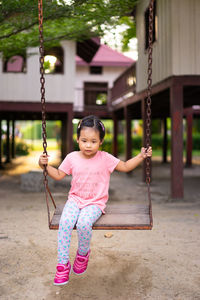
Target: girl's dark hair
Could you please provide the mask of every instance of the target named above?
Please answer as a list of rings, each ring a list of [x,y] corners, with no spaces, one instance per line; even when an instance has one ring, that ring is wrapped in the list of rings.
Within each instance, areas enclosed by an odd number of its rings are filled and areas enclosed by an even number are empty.
[[[79,140],[81,129],[83,129],[85,127],[90,127],[95,129],[99,131],[100,139],[102,141],[105,135],[105,129],[104,125],[101,120],[97,117],[93,115],[90,115],[83,118],[83,119],[79,121],[77,128],[77,137]]]

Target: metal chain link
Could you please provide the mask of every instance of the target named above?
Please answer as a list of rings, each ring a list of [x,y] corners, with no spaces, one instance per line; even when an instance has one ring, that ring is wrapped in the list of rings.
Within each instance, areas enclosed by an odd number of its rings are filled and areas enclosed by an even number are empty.
[[[149,22],[148,49],[148,73],[147,86],[148,84],[147,90],[146,111],[146,126],[145,130],[146,138],[145,136],[146,147],[148,148],[151,144],[151,98],[152,78],[152,53],[153,49],[152,45],[153,41],[153,27],[154,7],[154,0],[150,0],[149,5]],[[149,208],[150,224],[151,228],[153,227],[152,206],[151,195],[150,191],[151,171],[151,158],[147,156],[146,161],[146,177],[147,189],[149,204]]]
[[[153,49],[152,45],[153,39],[153,12],[154,0],[150,0],[149,7],[149,26],[148,45],[148,75],[147,84],[148,86],[147,91],[146,110],[146,147],[148,148],[151,144],[151,98],[152,78],[152,53]],[[150,179],[151,174],[150,166],[151,164],[151,158],[147,156],[146,161],[146,181],[149,185],[151,178]]]
[[[44,67],[44,50],[43,29],[43,5],[42,0],[38,0],[38,7],[39,27],[40,47],[39,46],[40,57],[39,62],[40,60],[40,82],[41,86],[40,90],[41,94],[42,116],[42,127],[43,147],[43,154],[47,154],[47,144],[46,123],[46,114],[45,93],[45,88]],[[48,196],[49,194],[55,209],[56,205],[49,188],[48,183],[47,175],[48,175],[47,169],[47,165],[44,165],[43,176],[44,174],[44,184],[45,188],[46,200],[48,219],[48,221],[49,229],[51,224],[50,217],[50,212],[49,205]]]
[[[46,130],[46,113],[45,94],[45,87],[44,68],[44,49],[43,30],[43,5],[42,0],[38,0],[39,23],[39,27],[40,45],[39,49],[40,53],[40,59],[39,57],[40,65],[40,82],[41,86],[40,90],[41,94],[42,116],[42,128],[43,146],[43,154],[46,154],[47,156],[47,144],[46,137],[47,139]],[[47,181],[47,169],[45,164],[44,171],[44,175],[45,185]]]

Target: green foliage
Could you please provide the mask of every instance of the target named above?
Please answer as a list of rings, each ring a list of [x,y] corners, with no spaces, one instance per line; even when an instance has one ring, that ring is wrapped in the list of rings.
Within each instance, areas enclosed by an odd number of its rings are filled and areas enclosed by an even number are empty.
[[[22,141],[20,141],[16,143],[16,154],[17,156],[21,156],[28,155],[30,151],[30,147],[25,143]]]
[[[153,150],[162,150],[163,138],[161,134],[153,134],[152,137],[152,146]],[[106,152],[112,153],[113,139],[111,134],[107,134],[104,140],[103,146],[102,144],[101,149],[103,151],[108,151]],[[142,146],[142,137],[140,136],[132,136],[132,141],[133,149],[136,150],[140,150]],[[120,134],[119,136],[118,134],[118,151],[119,155],[125,152],[125,144],[124,135]],[[193,134],[193,150],[199,150],[200,148],[200,134]],[[74,135],[74,147],[75,151],[79,151],[78,145],[76,141]],[[169,135],[168,138],[168,150],[170,149],[171,139]],[[184,136],[184,147],[186,144],[186,139]]]
[[[152,134],[154,134],[161,133],[161,120],[157,119],[152,119],[151,126],[151,130]]]
[[[120,17],[130,14],[134,7],[136,0],[113,0],[107,1],[103,0],[77,1],[74,0],[70,6],[63,0],[55,1],[57,0],[43,0],[44,28],[44,39],[45,47],[50,47],[57,46],[61,40],[77,40],[81,41],[94,36],[102,36],[106,27],[111,25],[114,26],[119,24]],[[29,47],[34,47],[38,46],[39,35],[38,30],[38,1],[34,0],[25,0],[21,1],[17,0],[2,0],[0,3],[0,50],[4,55],[4,57],[9,57],[16,54],[22,54]]]
[[[194,135],[193,133],[193,150],[200,150],[200,134],[199,133],[195,133]]]
[[[42,137],[42,122],[40,121],[35,121],[30,124],[26,126],[23,130],[23,138],[26,139],[41,139]],[[60,121],[47,121],[46,124],[46,128],[47,138],[49,139],[56,138],[58,139],[60,135],[60,131],[61,125]]]
[[[126,16],[122,16],[124,17],[121,17],[119,22],[120,24],[124,24],[128,27],[127,28],[122,34],[123,38],[122,37],[122,42],[123,46],[122,47],[122,51],[124,52],[129,50],[129,42],[132,38],[136,37],[136,26],[133,17]]]
[[[193,122],[193,132],[196,133],[200,132],[200,119],[194,119]]]
[[[96,100],[96,104],[99,105],[105,105],[107,102],[107,94],[103,93],[99,93],[97,96]]]
[[[24,156],[29,154],[30,152],[30,147],[22,140],[17,140],[15,146],[15,150],[16,156]],[[6,155],[6,150],[7,152],[6,145],[6,140],[3,140],[3,155]]]
[[[41,137],[41,121],[36,121],[28,125],[22,130],[23,138],[26,139],[40,139]]]
[[[47,70],[50,71],[51,67],[51,65],[49,61],[44,61],[44,62],[43,66],[45,71]]]
[[[151,142],[152,144],[152,148],[156,150],[161,149],[162,149],[163,139],[162,135],[158,134],[152,134]],[[170,144],[170,140],[168,136],[168,140],[169,144],[168,147]]]

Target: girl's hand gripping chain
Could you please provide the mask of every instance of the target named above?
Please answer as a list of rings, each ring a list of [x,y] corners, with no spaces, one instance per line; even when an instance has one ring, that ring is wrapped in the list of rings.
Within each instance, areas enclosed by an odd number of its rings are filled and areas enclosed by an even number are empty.
[[[42,169],[44,169],[44,165],[48,165],[48,158],[49,156],[45,154],[42,154],[39,158],[39,164]]]
[[[149,149],[142,147],[141,150],[142,157],[145,159],[145,158],[153,156],[152,155],[152,147],[147,148]]]

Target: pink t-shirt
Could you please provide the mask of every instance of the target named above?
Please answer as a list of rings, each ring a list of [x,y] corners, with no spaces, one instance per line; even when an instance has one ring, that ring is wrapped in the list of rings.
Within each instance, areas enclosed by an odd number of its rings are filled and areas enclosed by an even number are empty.
[[[108,199],[108,193],[109,187],[110,175],[114,170],[120,160],[112,155],[106,152],[102,151],[98,151],[95,156],[89,159],[84,158],[81,156],[79,151],[74,151],[67,155],[59,167],[60,170],[67,174],[72,176],[71,186],[68,199],[73,200],[78,204],[79,208],[82,208],[88,205],[94,204],[98,206],[104,214],[104,208],[106,207],[106,203]]]

